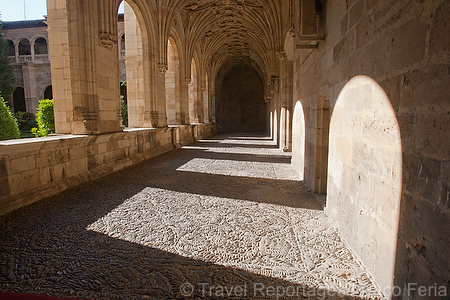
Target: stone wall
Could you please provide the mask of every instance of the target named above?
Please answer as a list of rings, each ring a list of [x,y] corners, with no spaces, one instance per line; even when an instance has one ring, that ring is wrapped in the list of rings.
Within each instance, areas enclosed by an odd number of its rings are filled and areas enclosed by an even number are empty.
[[[388,296],[390,287],[412,283],[421,286],[448,286],[450,237],[450,205],[449,196],[450,177],[448,125],[450,121],[450,84],[450,21],[450,2],[441,0],[410,1],[370,0],[328,0],[320,17],[320,30],[324,31],[325,41],[319,43],[318,50],[296,50],[294,62],[294,105],[299,100],[303,106],[305,125],[305,149],[304,158],[299,157],[303,151],[294,148],[298,124],[294,124],[293,166],[301,167],[303,161],[305,182],[315,191],[319,176],[315,165],[320,131],[317,104],[322,94],[329,95],[332,120],[339,96],[347,99],[352,105],[346,106],[341,121],[350,122],[341,135],[343,139],[330,137],[329,175],[328,182],[327,211],[337,223],[345,239]],[[371,88],[358,87],[356,93],[341,91],[351,79],[364,74],[384,91],[392,110],[392,118],[387,119],[380,115],[384,111],[377,108],[379,97],[370,97]],[[389,126],[396,119],[401,137],[393,142],[401,146],[401,184],[391,180],[384,181],[383,177],[396,177],[394,168],[387,168],[384,159],[390,157],[399,160],[399,156],[378,144],[391,141],[383,139],[382,133],[395,134],[395,127]],[[353,167],[345,172],[337,171],[339,161]],[[411,295],[403,295],[407,299],[419,299],[417,291],[411,291]],[[397,188],[400,192],[399,200],[388,192]],[[330,132],[339,132],[342,128],[334,126],[332,121]],[[373,132],[363,139],[362,133],[373,128]],[[382,232],[390,232],[388,245]],[[337,189],[337,183],[349,186]],[[359,116],[360,123],[352,123]],[[367,179],[366,185],[357,186]]]
[[[223,80],[216,104],[217,108],[216,113],[217,120],[220,132],[263,132],[267,130],[266,124],[267,116],[267,106],[264,100],[264,88],[262,80],[256,70],[249,66],[244,65],[235,67],[229,71]]]
[[[217,130],[216,124],[200,124],[193,126],[182,126],[181,135],[174,135],[174,128],[141,129],[127,129],[121,132],[99,135],[64,135],[23,140],[10,140],[0,142],[0,216],[16,209],[80,184],[109,174],[139,162],[156,156],[173,149],[178,145],[181,146],[194,141],[193,130],[204,133],[202,138],[215,134]]]

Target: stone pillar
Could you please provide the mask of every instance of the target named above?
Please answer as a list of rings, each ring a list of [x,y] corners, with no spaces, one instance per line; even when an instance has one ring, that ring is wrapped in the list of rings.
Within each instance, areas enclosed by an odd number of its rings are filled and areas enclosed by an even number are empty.
[[[281,108],[282,115],[280,119],[283,121],[280,125],[281,134],[280,139],[280,147],[283,151],[288,152],[292,152],[292,116],[293,94],[293,61],[287,59],[286,53],[284,51],[277,53],[280,60],[280,72],[281,76],[280,88]]]
[[[144,41],[138,21],[131,7],[126,2],[124,6],[125,38],[125,57],[126,69],[127,91],[128,117],[128,124],[130,128],[153,127],[150,115],[150,101],[149,78],[146,74],[148,62],[143,54],[145,48]]]
[[[159,71],[157,77],[157,98],[156,115],[152,112],[155,117],[157,114],[157,123],[156,127],[163,127],[167,126],[166,109],[165,83],[165,74],[167,70],[167,65],[163,64],[159,64]]]
[[[38,76],[39,71],[38,67],[33,64],[27,64],[22,65],[22,69],[24,88],[25,97],[26,111],[31,113],[36,114],[40,99],[38,87],[39,80]]]
[[[97,0],[87,1],[71,1],[47,0],[49,44],[52,72],[52,82],[54,97],[55,125],[57,133],[88,134],[97,134],[121,131],[120,100],[119,69],[117,35],[117,22],[106,22],[107,19],[116,19],[110,11],[102,11]]]

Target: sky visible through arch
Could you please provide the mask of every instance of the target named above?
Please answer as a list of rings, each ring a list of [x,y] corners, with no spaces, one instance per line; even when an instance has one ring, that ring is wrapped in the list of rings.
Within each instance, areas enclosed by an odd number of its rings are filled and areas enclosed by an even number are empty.
[[[25,20],[25,12],[26,14],[26,20],[43,19],[47,12],[46,0],[0,0],[0,19],[3,21],[14,21]],[[123,2],[118,12],[123,13]],[[24,3],[26,8],[24,11]]]

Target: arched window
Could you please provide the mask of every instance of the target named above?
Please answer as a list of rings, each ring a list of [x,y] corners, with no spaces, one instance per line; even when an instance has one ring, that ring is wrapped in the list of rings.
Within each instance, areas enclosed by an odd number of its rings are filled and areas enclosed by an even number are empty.
[[[19,57],[19,62],[23,63],[32,61],[31,52],[30,42],[26,39],[22,39],[19,43],[18,47]]]
[[[14,112],[23,111],[21,112],[26,112],[26,108],[25,97],[24,88],[22,87],[17,87],[14,92],[13,95]]]
[[[8,40],[8,45],[9,47],[7,55],[13,57],[15,56],[15,46],[13,41],[12,40]]]
[[[34,45],[34,51],[35,55],[39,55],[48,54],[48,52],[47,43],[45,39],[41,37],[41,38],[36,39]]]
[[[22,39],[19,43],[18,47],[19,55],[19,56],[30,55],[31,55],[31,51],[30,42],[26,39]]]
[[[52,86],[53,85],[51,85],[47,87],[44,92],[44,99],[53,99]]]

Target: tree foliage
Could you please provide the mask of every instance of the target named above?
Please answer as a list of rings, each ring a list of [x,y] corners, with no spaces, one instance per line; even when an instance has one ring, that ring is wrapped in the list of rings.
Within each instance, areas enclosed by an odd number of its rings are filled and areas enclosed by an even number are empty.
[[[10,99],[14,89],[13,85],[14,79],[13,71],[14,67],[10,63],[8,56],[9,46],[8,42],[3,38],[3,33],[1,33],[2,26],[2,22],[0,20],[0,91],[3,98],[7,100]]]
[[[0,98],[0,140],[16,139],[20,137],[20,134],[17,122],[6,103],[1,96]]]
[[[36,128],[32,128],[31,132],[37,137],[43,137],[47,136],[51,133],[55,132],[54,114],[53,105],[53,100],[46,99],[39,101],[38,111],[36,115],[36,120],[38,127]]]

